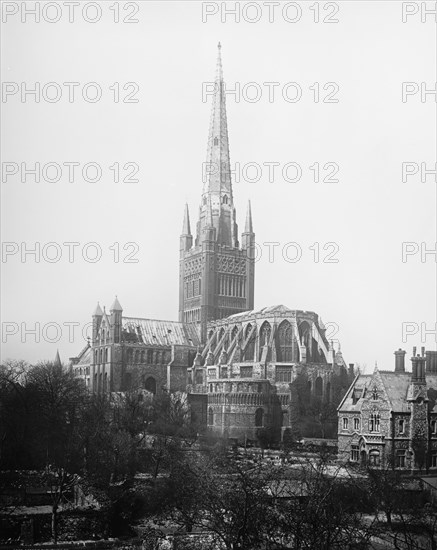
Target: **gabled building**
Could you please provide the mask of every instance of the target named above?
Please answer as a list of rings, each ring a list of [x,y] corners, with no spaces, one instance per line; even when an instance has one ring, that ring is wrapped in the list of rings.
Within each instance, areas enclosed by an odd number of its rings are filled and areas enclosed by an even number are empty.
[[[437,468],[437,352],[422,350],[422,354],[417,356],[415,347],[411,358],[412,372],[405,372],[405,351],[399,350],[395,352],[396,360],[394,371],[381,371],[376,366],[372,375],[358,374],[338,407],[338,440],[339,454],[353,462],[377,467],[390,466],[403,469],[424,468]]]
[[[90,391],[105,393],[145,389],[154,394],[158,393],[164,388],[173,391],[184,391],[186,387],[187,368],[192,363],[200,341],[196,326],[177,322],[123,316],[122,308],[116,296],[109,313],[98,304],[92,316],[92,338],[78,356],[70,359],[70,365],[76,375],[83,379]]]

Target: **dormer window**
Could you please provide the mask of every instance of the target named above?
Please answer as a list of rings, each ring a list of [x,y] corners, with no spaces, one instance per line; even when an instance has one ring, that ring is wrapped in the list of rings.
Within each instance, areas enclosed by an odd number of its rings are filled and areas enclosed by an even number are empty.
[[[377,400],[378,398],[378,391],[376,386],[374,386],[372,390],[372,398],[373,400]]]

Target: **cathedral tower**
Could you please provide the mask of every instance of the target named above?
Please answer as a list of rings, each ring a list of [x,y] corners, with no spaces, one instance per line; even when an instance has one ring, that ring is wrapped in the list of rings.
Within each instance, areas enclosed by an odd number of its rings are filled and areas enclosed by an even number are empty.
[[[204,176],[204,181],[194,244],[190,224],[188,206],[185,207],[183,227],[180,241],[179,316],[179,321],[189,323],[199,323],[201,328],[201,339],[205,344],[207,337],[207,322],[254,308],[254,236],[251,211],[249,203],[241,247],[238,238],[238,227],[236,221],[236,212],[233,201],[225,95],[221,58],[221,47],[219,43],[216,75],[215,79]]]

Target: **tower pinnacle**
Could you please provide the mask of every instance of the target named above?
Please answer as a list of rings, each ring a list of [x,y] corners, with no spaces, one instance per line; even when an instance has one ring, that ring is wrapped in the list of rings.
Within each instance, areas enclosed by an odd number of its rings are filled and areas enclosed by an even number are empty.
[[[245,227],[245,233],[253,233],[252,215],[251,210],[251,204],[250,199],[248,202],[246,218]]]
[[[188,204],[186,203],[185,205],[184,216],[182,232],[182,235],[191,235],[190,221],[189,217],[189,213]]]

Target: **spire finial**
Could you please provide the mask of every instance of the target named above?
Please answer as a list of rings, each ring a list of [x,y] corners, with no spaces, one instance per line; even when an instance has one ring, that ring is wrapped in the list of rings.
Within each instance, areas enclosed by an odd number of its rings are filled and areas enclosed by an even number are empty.
[[[221,44],[219,41],[218,46],[217,66],[216,69],[216,82],[222,82],[223,80],[223,73],[221,55]]]

